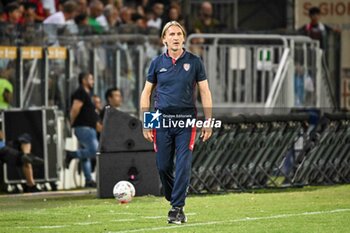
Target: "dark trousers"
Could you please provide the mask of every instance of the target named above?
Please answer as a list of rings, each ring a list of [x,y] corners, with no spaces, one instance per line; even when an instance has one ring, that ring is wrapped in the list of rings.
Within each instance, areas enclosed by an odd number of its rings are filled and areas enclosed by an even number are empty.
[[[164,129],[156,129],[153,131],[154,135],[154,140],[156,155],[157,166],[164,191],[165,197],[173,207],[184,207],[188,187],[190,182],[192,158],[192,153],[196,130],[189,128],[170,128]]]

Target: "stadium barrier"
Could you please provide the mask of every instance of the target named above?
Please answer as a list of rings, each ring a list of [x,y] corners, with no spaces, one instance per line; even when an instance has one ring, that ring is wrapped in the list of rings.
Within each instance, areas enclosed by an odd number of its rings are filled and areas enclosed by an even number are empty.
[[[350,182],[349,164],[350,160],[349,145],[349,126],[350,114],[330,114],[326,113],[318,126],[309,125],[310,113],[294,113],[289,115],[241,115],[224,119],[222,128],[214,132],[211,140],[207,143],[202,143],[198,137],[193,155],[193,164],[190,193],[211,193],[233,191],[244,191],[252,189],[261,188],[297,187],[307,185],[324,185]]]
[[[15,91],[14,107],[27,108],[33,106],[56,106],[65,112],[70,106],[69,96],[76,88],[78,84],[77,75],[82,71],[89,71],[94,74],[95,80],[94,94],[102,96],[110,86],[119,86],[123,92],[125,101],[123,110],[136,114],[139,100],[139,94],[143,86],[148,67],[152,58],[161,52],[162,48],[158,36],[154,34],[124,34],[131,31],[126,29],[118,29],[121,34],[108,33],[104,34],[93,34],[82,35],[78,33],[64,33],[56,28],[57,34],[46,34],[50,30],[38,26],[37,35],[43,35],[37,41],[31,36],[32,30],[24,28],[12,32],[16,39],[5,33],[0,36],[2,46],[0,50],[1,67],[11,71],[9,75],[13,83]],[[209,79],[216,106],[229,109],[233,107],[256,108],[267,108],[263,113],[276,113],[277,107],[312,106],[317,107],[335,107],[337,98],[331,76],[332,70],[325,72],[317,68],[322,66],[322,55],[318,42],[303,36],[268,35],[256,34],[191,34],[188,38],[186,46],[189,50],[202,57]],[[297,93],[293,91],[298,84],[296,80],[296,72],[301,72],[303,81],[310,84],[300,89],[304,94],[303,101],[298,100]],[[23,38],[32,38],[27,40],[22,41]],[[0,30],[6,31],[6,26]]]
[[[327,72],[322,67],[323,54],[318,42],[304,36],[295,36],[247,34],[190,34],[187,40],[187,47],[202,58],[209,78],[209,82],[214,98],[215,105],[219,107],[226,107],[229,113],[230,108],[237,108],[257,109],[258,113],[268,113],[283,114],[287,113],[283,108],[306,106],[324,108],[335,108],[337,104],[336,96]]]
[[[14,88],[14,97],[13,106],[20,108],[29,108],[35,106],[56,106],[65,112],[69,109],[70,103],[70,97],[72,93],[78,86],[78,76],[81,71],[89,71],[94,75],[95,79],[94,93],[99,96],[104,96],[106,90],[113,86],[118,86],[123,92],[124,99],[123,110],[135,114],[137,113],[139,98],[140,93],[144,83],[146,70],[152,58],[160,52],[159,41],[157,36],[135,34],[127,35],[106,35],[102,37],[94,36],[58,36],[56,45],[49,46],[21,46],[17,47],[9,46],[0,46],[0,52],[1,68],[8,73],[8,78],[12,81]]]
[[[343,183],[350,183],[350,170],[349,172],[350,158],[349,148],[350,142],[350,129],[349,125],[350,119],[350,115],[346,113],[340,113],[336,114],[325,114],[318,128],[317,127],[307,142],[314,145],[310,148],[303,149],[303,154],[300,159],[300,164],[297,169],[293,178],[293,183],[301,183],[307,185],[327,185]]]
[[[203,145],[198,139],[193,156],[193,166],[191,186],[191,191],[196,192],[201,192],[204,190],[208,192],[213,192],[225,190],[243,190],[247,189],[268,187],[272,185],[277,186],[273,177],[277,177],[281,171],[281,166],[285,158],[287,151],[293,146],[301,128],[303,122],[308,120],[308,115],[289,116],[281,115],[272,115],[262,116],[256,115],[248,116],[242,115],[224,120],[224,126],[219,130],[213,133],[213,138],[207,143]]]

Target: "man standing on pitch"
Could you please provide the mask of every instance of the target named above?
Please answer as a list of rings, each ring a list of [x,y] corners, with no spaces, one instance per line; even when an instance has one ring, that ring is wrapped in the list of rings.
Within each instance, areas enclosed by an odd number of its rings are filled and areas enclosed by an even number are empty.
[[[196,116],[196,109],[195,105],[196,97],[195,87],[198,84],[200,94],[203,106],[205,118],[210,121],[212,114],[212,100],[204,68],[200,58],[185,50],[183,47],[186,35],[184,28],[177,21],[171,21],[166,24],[162,31],[161,37],[165,46],[167,47],[167,51],[154,59],[151,64],[148,73],[144,89],[141,95],[140,107],[143,112],[149,111],[151,94],[154,88],[156,92],[155,99],[155,108],[164,116]],[[189,128],[171,127],[173,128],[144,129],[143,134],[148,141],[153,142],[156,153],[157,166],[164,191],[165,197],[170,203],[172,207],[168,214],[168,223],[182,224],[187,221],[183,208],[185,204],[186,193],[189,185],[192,160],[192,153],[196,130],[195,128]],[[201,136],[204,142],[211,137],[212,132],[211,128],[202,128]],[[174,155],[176,160],[175,177],[174,176]]]

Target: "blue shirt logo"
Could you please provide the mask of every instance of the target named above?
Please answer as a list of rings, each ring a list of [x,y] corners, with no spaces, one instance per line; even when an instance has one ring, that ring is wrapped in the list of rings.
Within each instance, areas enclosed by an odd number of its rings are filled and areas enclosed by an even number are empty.
[[[144,128],[148,129],[159,128],[160,128],[160,121],[159,117],[163,114],[159,113],[159,110],[155,111],[157,112],[144,112],[144,124],[143,122]]]

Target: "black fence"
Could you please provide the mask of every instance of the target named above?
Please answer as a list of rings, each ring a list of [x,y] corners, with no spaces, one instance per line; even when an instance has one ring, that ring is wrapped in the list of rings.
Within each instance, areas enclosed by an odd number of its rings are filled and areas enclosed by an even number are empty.
[[[207,143],[203,143],[197,140],[193,157],[192,178],[190,188],[190,193],[212,193],[232,191],[244,191],[257,188],[298,187],[306,185],[324,185],[344,183],[349,183],[350,179],[350,126],[350,114],[325,114],[316,126],[310,121],[310,114],[304,113],[302,114],[261,116],[257,115],[247,116],[242,115],[228,119],[224,119],[223,127],[213,133],[212,139]]]

